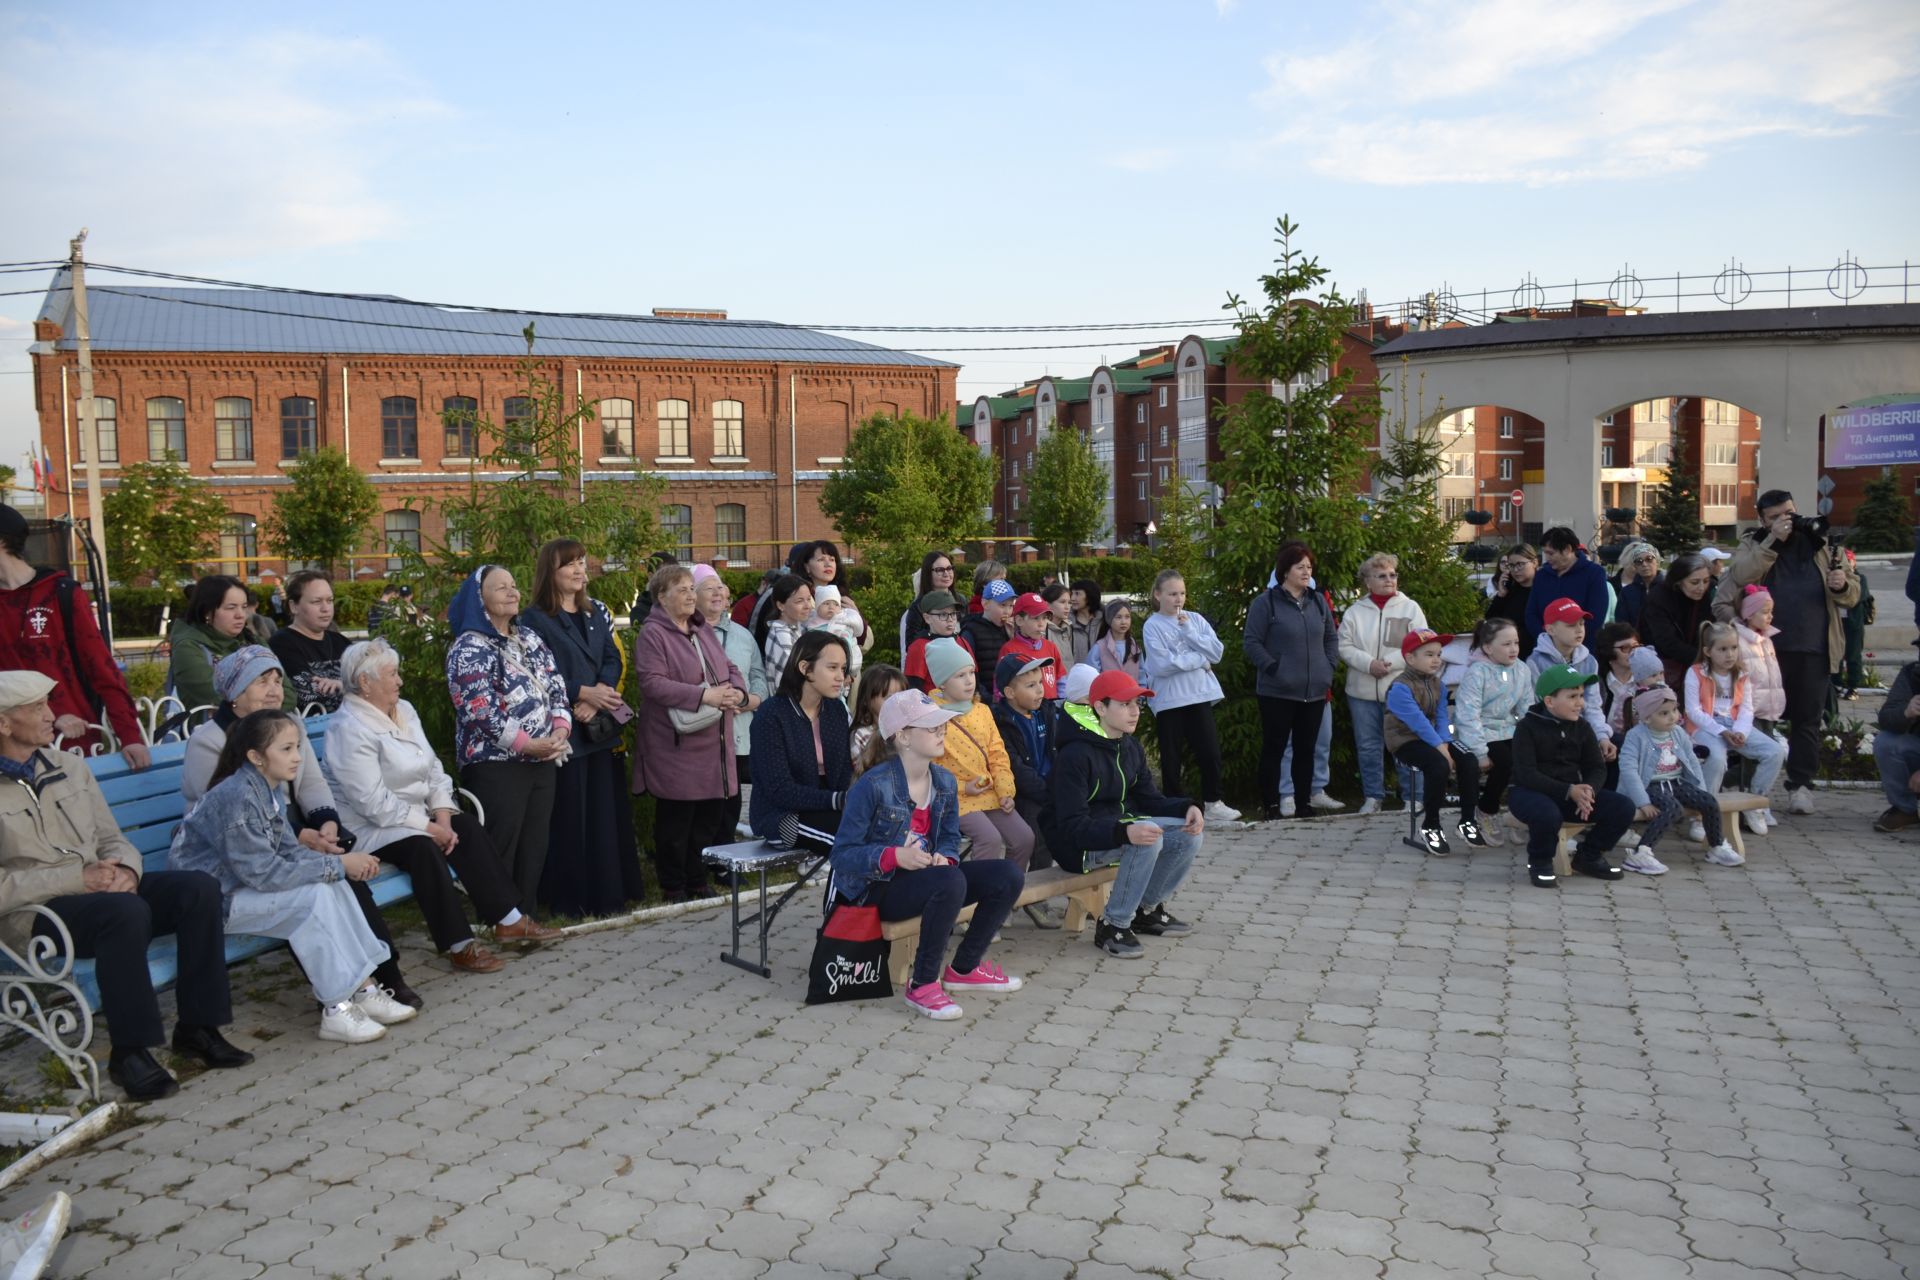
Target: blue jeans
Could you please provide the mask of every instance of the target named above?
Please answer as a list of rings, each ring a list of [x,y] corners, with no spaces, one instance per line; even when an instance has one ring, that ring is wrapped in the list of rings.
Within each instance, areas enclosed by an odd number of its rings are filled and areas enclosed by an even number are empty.
[[[1090,852],[1083,861],[1088,870],[1118,862],[1119,867],[1102,920],[1113,928],[1129,928],[1142,905],[1156,906],[1168,901],[1184,882],[1205,838],[1181,831],[1185,818],[1156,817],[1144,820],[1161,826],[1162,836],[1151,845],[1127,845],[1100,852]]]
[[[1329,759],[1333,716],[1330,712],[1322,717],[1315,746],[1313,773],[1313,783],[1316,793],[1325,790],[1330,781]],[[1281,767],[1280,794],[1283,798],[1294,796],[1291,769],[1293,752],[1290,741],[1283,755]]]
[[[1385,800],[1384,739],[1385,703],[1349,697],[1347,703],[1354,725],[1355,741],[1364,799]],[[1402,798],[1410,798],[1413,794],[1413,776],[1406,767],[1398,767],[1397,772]],[[1316,777],[1317,782],[1327,776],[1323,744]]]
[[[1743,746],[1733,749],[1723,738],[1697,731],[1691,736],[1694,745],[1704,747],[1708,754],[1700,762],[1703,778],[1703,789],[1710,794],[1718,792],[1728,770],[1728,756],[1730,751],[1756,762],[1756,767],[1749,785],[1751,794],[1765,797],[1786,762],[1787,749],[1770,735],[1756,728],[1749,733]]]
[[[1873,753],[1880,773],[1882,789],[1890,807],[1910,815],[1920,811],[1920,800],[1908,784],[1913,773],[1920,770],[1920,733],[1891,734],[1883,732],[1875,735]]]

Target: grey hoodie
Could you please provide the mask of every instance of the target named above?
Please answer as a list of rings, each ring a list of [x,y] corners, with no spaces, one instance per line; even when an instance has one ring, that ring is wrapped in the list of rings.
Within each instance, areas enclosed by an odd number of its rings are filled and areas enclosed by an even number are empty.
[[[1582,717],[1594,731],[1596,741],[1602,743],[1610,742],[1611,734],[1602,705],[1598,680],[1584,689],[1584,706]],[[1535,649],[1525,662],[1535,676],[1553,666],[1562,665],[1558,650],[1548,633],[1543,630],[1538,636]],[[1585,645],[1577,645],[1571,659],[1565,663],[1582,675],[1599,675],[1597,660]]]

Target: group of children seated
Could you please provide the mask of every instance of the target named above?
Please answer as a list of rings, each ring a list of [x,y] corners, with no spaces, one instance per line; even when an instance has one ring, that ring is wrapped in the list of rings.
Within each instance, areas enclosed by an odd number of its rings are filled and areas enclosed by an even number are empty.
[[[1660,659],[1625,626],[1609,637],[1607,670],[1585,644],[1589,614],[1571,599],[1558,599],[1545,610],[1545,629],[1528,661],[1521,663],[1518,631],[1509,619],[1489,617],[1474,631],[1467,667],[1449,704],[1441,651],[1454,637],[1416,629],[1402,641],[1407,668],[1387,693],[1385,738],[1390,752],[1422,778],[1421,841],[1433,857],[1451,852],[1440,814],[1450,779],[1461,801],[1457,833],[1473,847],[1504,844],[1499,805],[1504,793],[1512,818],[1526,829],[1530,883],[1555,887],[1554,857],[1563,823],[1588,824],[1571,863],[1582,874],[1615,881],[1624,873],[1605,856],[1637,819],[1650,823],[1621,866],[1651,876],[1668,871],[1655,852],[1660,841],[1689,810],[1696,813],[1687,834],[1707,845],[1706,861],[1719,866],[1740,866],[1745,858],[1726,841],[1716,794],[1734,753],[1755,762],[1751,791],[1764,797],[1784,763],[1785,749],[1770,731],[1784,703],[1771,642],[1772,599],[1762,587],[1748,587],[1736,623],[1706,622],[1699,631],[1699,663],[1687,668],[1682,691],[1669,687]],[[1749,830],[1763,834],[1775,820],[1769,808],[1746,812]]]

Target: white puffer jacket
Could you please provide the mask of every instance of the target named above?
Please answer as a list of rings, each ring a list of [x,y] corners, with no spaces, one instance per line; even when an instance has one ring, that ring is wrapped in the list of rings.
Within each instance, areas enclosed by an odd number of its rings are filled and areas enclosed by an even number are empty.
[[[1409,631],[1428,627],[1423,609],[1405,593],[1396,593],[1382,610],[1370,596],[1363,596],[1347,607],[1338,630],[1338,649],[1347,669],[1345,688],[1349,698],[1384,703],[1388,688],[1406,666],[1399,645]],[[1374,659],[1386,660],[1390,666],[1386,674],[1376,678],[1369,673]]]
[[[425,833],[433,810],[455,808],[455,787],[426,739],[416,712],[406,700],[400,700],[395,720],[358,695],[349,695],[329,722],[325,733],[326,755],[321,767],[330,782],[342,825],[357,835],[357,852],[371,853],[388,844]]]

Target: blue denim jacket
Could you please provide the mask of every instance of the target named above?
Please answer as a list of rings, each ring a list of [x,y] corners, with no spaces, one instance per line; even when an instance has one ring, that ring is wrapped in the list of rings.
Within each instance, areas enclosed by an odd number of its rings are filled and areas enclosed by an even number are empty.
[[[235,773],[205,793],[186,816],[177,832],[169,855],[169,869],[202,871],[215,877],[223,891],[223,913],[230,909],[233,893],[244,888],[264,892],[285,890],[311,883],[330,883],[345,878],[342,859],[301,846],[286,818],[277,791],[251,763],[243,763]]]
[[[910,833],[914,805],[906,781],[904,766],[897,758],[890,758],[861,775],[848,793],[831,855],[833,892],[854,903],[861,900],[874,882],[890,880],[892,873],[880,870],[880,860],[886,849],[903,845]],[[957,785],[952,772],[933,764],[929,850],[958,860],[960,843]]]

